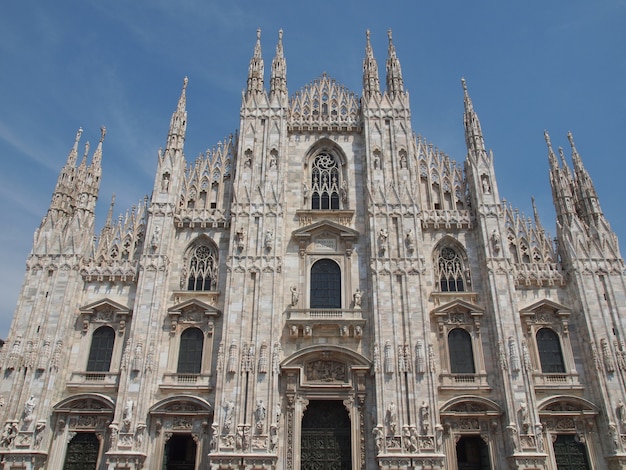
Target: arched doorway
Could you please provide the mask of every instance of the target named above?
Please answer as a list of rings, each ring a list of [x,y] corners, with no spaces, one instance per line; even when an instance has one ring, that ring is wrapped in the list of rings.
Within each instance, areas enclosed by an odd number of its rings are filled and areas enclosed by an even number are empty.
[[[196,453],[197,447],[195,442],[190,434],[174,434],[166,443],[164,452],[164,456],[162,470],[194,470],[196,467]]]
[[[348,470],[352,469],[351,452],[351,423],[346,409],[341,401],[329,400],[310,400],[302,419],[301,442],[301,470]]]
[[[460,438],[456,445],[457,466],[458,470],[490,470],[489,455],[488,447],[479,435],[475,436],[464,436]]]
[[[557,468],[559,470],[587,470],[591,468],[588,461],[586,449],[584,444],[576,440],[576,435],[558,434],[554,442],[553,446]]]
[[[100,442],[94,433],[77,433],[70,441],[67,448],[63,470],[96,470],[100,445]]]

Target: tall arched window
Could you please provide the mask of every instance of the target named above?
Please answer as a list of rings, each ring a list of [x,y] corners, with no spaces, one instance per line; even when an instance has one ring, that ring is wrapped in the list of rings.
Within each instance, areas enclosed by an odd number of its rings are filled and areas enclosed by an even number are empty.
[[[113,328],[106,326],[104,326],[97,329],[93,334],[87,367],[87,371],[92,372],[108,372],[110,369],[111,360],[115,338],[115,334]]]
[[[323,259],[314,263],[311,268],[310,291],[310,308],[341,308],[341,271],[339,265],[335,262],[329,259]]]
[[[182,374],[199,374],[201,370],[204,336],[201,330],[197,328],[188,328],[181,334],[180,341],[179,354],[178,358],[177,373]]]
[[[188,290],[193,291],[210,291],[216,286],[216,273],[217,265],[215,252],[208,246],[203,244],[198,246],[192,251],[189,263],[188,282]]]
[[[339,167],[334,157],[327,153],[320,153],[315,158],[313,162],[311,176],[311,197],[312,209],[319,209],[323,210],[334,209],[339,209],[339,200],[340,176]]]
[[[537,346],[541,364],[541,369],[543,373],[566,373],[559,337],[551,328],[541,328],[536,335]]]
[[[472,341],[469,333],[464,328],[455,328],[448,333],[448,345],[450,361],[450,372],[454,374],[475,374],[475,367],[473,358]]]
[[[437,275],[441,292],[460,292],[465,291],[464,274],[463,260],[457,251],[448,246],[441,248],[436,265],[437,271]]]

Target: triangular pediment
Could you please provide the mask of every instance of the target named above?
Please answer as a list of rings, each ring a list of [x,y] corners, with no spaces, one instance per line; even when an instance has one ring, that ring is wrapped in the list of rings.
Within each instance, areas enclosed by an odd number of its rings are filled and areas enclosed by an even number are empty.
[[[298,229],[292,232],[292,236],[296,239],[301,240],[307,240],[316,235],[323,232],[329,232],[339,237],[344,240],[355,242],[359,236],[359,232],[350,228],[328,220],[323,220]]]
[[[451,313],[469,313],[473,315],[481,315],[484,313],[484,309],[477,305],[467,301],[460,299],[456,299],[434,309],[432,312],[435,315],[443,315]]]
[[[520,312],[523,314],[533,314],[540,311],[551,311],[560,315],[568,315],[571,313],[571,309],[563,305],[548,299],[543,299],[539,301],[530,305],[530,306],[523,308]]]
[[[194,298],[192,298],[169,308],[168,311],[169,314],[180,314],[186,311],[200,312],[208,316],[217,316],[221,315],[221,311],[218,309],[206,303]]]
[[[80,313],[85,313],[87,314],[94,313],[97,311],[106,310],[113,311],[119,314],[130,314],[131,310],[129,307],[122,305],[107,298],[105,298],[100,300],[84,306],[79,308]]]

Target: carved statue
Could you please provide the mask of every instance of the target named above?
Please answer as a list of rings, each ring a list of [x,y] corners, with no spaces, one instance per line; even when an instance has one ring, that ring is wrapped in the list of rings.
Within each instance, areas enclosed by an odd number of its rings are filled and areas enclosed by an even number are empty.
[[[33,412],[36,404],[36,400],[34,396],[35,395],[31,395],[29,399],[26,402],[24,406],[23,417],[24,422],[29,423],[33,418]]]
[[[427,433],[428,435],[430,421],[429,423],[429,405],[425,402],[427,401],[423,401],[420,407],[419,411],[421,423],[422,434],[426,435]]]
[[[523,402],[521,403],[520,404],[520,410],[519,408],[520,417],[522,424],[522,428],[524,432],[524,433],[528,433],[530,426],[530,421],[528,408],[527,403]]]
[[[296,286],[291,286],[290,290],[291,292],[291,305],[292,307],[296,307],[298,304],[299,297],[299,293]]]
[[[617,416],[621,425],[623,430],[626,430],[626,405],[621,399],[618,401],[617,408]]]
[[[134,404],[133,400],[129,397],[126,401],[123,412],[123,421],[126,426],[129,426],[132,418],[133,408],[134,410]]]
[[[357,288],[353,296],[354,307],[355,309],[359,309],[361,308],[362,298],[362,293],[359,288]]]
[[[263,402],[262,400],[258,400],[256,405],[255,414],[256,422],[257,424],[257,428],[261,428],[262,429],[266,416],[266,407]]]
[[[374,439],[376,445],[377,453],[378,453],[382,452],[383,448],[383,431],[382,426],[378,425],[378,426],[374,427],[373,431]]]
[[[233,415],[235,405],[232,400],[227,400],[223,406],[225,410],[223,429],[223,434],[228,434],[232,431]]]
[[[387,423],[390,435],[395,435],[397,428],[397,409],[395,404],[393,401],[388,405],[387,412]]]
[[[491,240],[494,252],[496,254],[500,252],[501,246],[500,236],[498,232],[494,229],[491,235]]]
[[[274,236],[273,231],[270,229],[265,232],[265,236],[264,245],[267,250],[268,248],[268,250],[272,248],[272,244]]]

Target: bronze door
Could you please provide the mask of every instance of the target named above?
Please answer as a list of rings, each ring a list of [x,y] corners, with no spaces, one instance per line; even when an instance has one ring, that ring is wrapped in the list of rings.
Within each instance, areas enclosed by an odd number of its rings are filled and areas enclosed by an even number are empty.
[[[301,449],[301,470],[348,470],[352,469],[351,452],[351,431],[350,420],[343,404],[339,401],[311,400],[308,405],[303,417],[302,424]]]

